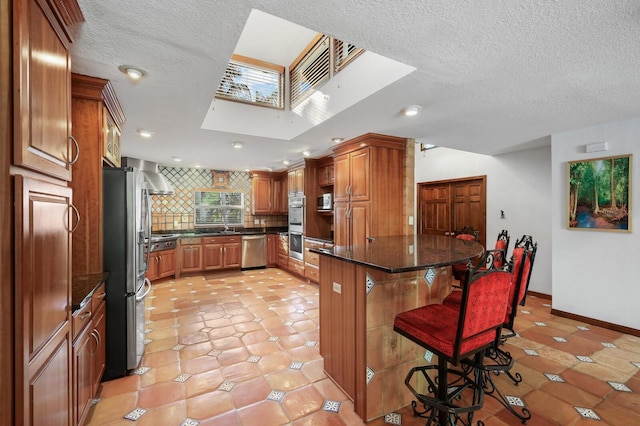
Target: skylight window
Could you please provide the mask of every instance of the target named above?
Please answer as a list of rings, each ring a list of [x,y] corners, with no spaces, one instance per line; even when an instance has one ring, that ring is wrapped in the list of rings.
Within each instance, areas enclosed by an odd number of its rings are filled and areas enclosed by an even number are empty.
[[[330,57],[329,50],[330,38],[327,36],[322,36],[307,53],[292,64],[290,71],[290,101],[292,109],[307,97],[315,91],[310,89],[317,89],[330,78]]]
[[[283,81],[284,67],[233,54],[232,59],[229,63],[216,92],[216,97],[224,99],[280,109],[284,108],[283,95]]]

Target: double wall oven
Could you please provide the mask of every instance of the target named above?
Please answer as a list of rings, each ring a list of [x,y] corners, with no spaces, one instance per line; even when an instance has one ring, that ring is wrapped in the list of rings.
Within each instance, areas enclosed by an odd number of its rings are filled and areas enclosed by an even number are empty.
[[[289,196],[288,219],[289,247],[289,256],[295,259],[303,260],[303,254],[304,246],[303,242],[305,207],[305,196]]]

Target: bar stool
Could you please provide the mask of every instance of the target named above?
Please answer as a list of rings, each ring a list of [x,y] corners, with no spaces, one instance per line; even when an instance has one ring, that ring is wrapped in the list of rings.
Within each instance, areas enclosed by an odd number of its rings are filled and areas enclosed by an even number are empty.
[[[481,369],[455,369],[448,365],[456,366],[465,358],[472,357],[477,365],[482,366],[485,349],[497,344],[500,335],[502,322],[506,313],[507,299],[511,278],[509,272],[492,270],[481,270],[468,268],[462,291],[461,303],[457,308],[441,304],[428,305],[398,314],[394,321],[394,330],[403,336],[437,355],[438,359],[437,365],[418,366],[411,369],[405,379],[405,383],[416,399],[424,406],[424,411],[418,411],[416,401],[412,402],[415,416],[427,418],[427,425],[471,425],[474,412],[482,407],[484,396],[483,375]],[[420,393],[410,383],[416,372],[421,372],[427,384],[427,393]],[[466,396],[471,392],[470,403],[462,405],[463,391]],[[432,370],[437,371],[437,377],[433,380],[428,373]]]
[[[502,250],[502,253],[498,252],[494,252],[494,256],[492,260],[495,269],[500,269],[506,262],[506,256],[510,241],[508,230],[502,229],[498,235],[493,250]],[[452,265],[452,274],[455,279],[461,281],[464,276],[467,264],[464,263],[460,264],[456,264]],[[455,238],[467,239],[468,234],[459,234]]]

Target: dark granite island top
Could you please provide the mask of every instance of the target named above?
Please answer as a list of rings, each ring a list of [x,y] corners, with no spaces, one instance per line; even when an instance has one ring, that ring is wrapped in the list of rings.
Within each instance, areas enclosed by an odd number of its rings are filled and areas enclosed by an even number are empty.
[[[419,235],[411,235],[407,236],[394,236],[378,237],[366,245],[350,246],[336,246],[331,249],[316,248],[309,251],[330,256],[345,261],[380,270],[389,273],[398,273],[445,266],[465,262],[482,254],[485,249],[478,243],[462,240],[449,236]]]

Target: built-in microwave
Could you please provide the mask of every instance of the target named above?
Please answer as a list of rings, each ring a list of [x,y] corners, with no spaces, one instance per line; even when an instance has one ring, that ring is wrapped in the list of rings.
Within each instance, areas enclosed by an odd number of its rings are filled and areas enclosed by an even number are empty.
[[[332,194],[330,193],[324,193],[326,194],[319,195],[317,198],[317,210],[328,210],[328,211],[332,210]]]

